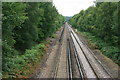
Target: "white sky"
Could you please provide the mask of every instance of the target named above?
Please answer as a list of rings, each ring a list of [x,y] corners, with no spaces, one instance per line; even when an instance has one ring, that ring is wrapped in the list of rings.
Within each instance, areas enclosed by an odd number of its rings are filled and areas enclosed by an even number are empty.
[[[96,1],[94,0],[53,0],[54,5],[55,5],[58,10],[58,12],[64,16],[72,16],[78,13],[82,10],[84,9],[84,10],[88,8],[90,6],[94,5],[93,1]]]

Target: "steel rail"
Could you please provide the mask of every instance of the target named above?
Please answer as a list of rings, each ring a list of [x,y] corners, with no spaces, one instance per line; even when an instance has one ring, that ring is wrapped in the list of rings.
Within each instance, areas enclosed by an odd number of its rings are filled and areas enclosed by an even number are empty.
[[[58,55],[57,56],[59,57],[56,57],[58,60],[55,67],[53,75],[53,80],[56,80],[57,76],[58,69],[60,60],[61,53],[60,49],[61,51],[61,45],[63,41],[64,32],[65,30],[65,26],[63,26],[63,29],[60,36],[59,40],[59,44],[56,52]]]
[[[71,47],[70,42],[68,37],[67,41],[67,45],[68,43],[67,48],[67,52],[68,60],[68,64],[69,76],[69,80],[72,80],[73,76],[72,68],[71,55],[70,45]]]
[[[89,57],[87,56],[87,54],[85,54],[85,51],[82,45],[83,42],[80,43],[80,42],[78,42],[78,38],[76,36],[75,32],[71,31],[72,34],[73,34],[74,37],[76,40],[79,46],[79,45],[85,57],[85,56],[93,71],[93,70],[97,78],[99,79],[99,78],[111,78],[110,74],[106,70],[101,63],[93,53],[88,47],[86,47],[86,45],[85,46],[87,50],[88,50],[92,57],[99,63],[97,65],[99,65],[99,67],[102,67],[103,70],[105,71],[103,73],[101,73],[101,70],[100,70],[96,72],[94,68],[94,66],[93,66],[94,64],[90,62]],[[99,75],[104,73],[105,75]],[[98,72],[100,72],[100,74]],[[105,73],[104,73],[105,72]],[[105,76],[106,75],[106,76]]]
[[[106,68],[104,68],[100,61],[98,60],[98,58],[93,54],[93,52],[88,48],[88,46],[85,45],[83,42],[79,42],[78,38],[79,39],[75,33],[72,29],[71,27],[69,27],[70,29],[69,29],[74,38],[75,38],[75,40],[79,46],[82,51],[88,63],[88,62],[91,68],[96,76],[97,79],[100,79],[100,78],[111,78],[111,75],[106,70]],[[88,53],[89,52],[90,54],[89,56],[92,56],[90,58],[87,56],[86,52]],[[92,61],[92,62],[90,62],[91,61],[91,59],[93,57],[94,59],[92,59],[97,61]],[[100,67],[96,69],[94,69],[95,68],[95,66],[97,67],[98,66]],[[102,69],[103,71],[101,72],[101,70],[100,69]],[[98,62],[95,64],[95,62]],[[105,74],[105,75],[102,75],[102,74]],[[84,44],[83,46],[82,44]],[[97,72],[96,70],[98,70]],[[86,49],[84,50],[84,49]],[[93,62],[93,63],[92,63]],[[102,73],[103,72],[103,73]]]
[[[81,80],[86,80],[87,77],[86,76],[85,71],[82,64],[80,58],[79,60],[78,54],[74,45],[73,40],[71,40],[71,44],[73,44],[73,46],[74,54],[77,65],[79,72]]]
[[[73,41],[75,41],[71,38],[73,43],[74,45],[75,50],[74,48],[74,50],[77,63],[78,67],[79,67],[79,71],[82,79],[87,79],[87,77],[83,67],[83,64],[82,64],[80,59],[79,59],[77,50],[76,50],[74,42]],[[96,74],[89,61],[84,53],[84,52],[78,42],[72,31],[68,25],[69,29],[69,31],[72,37],[73,34],[73,36],[80,48],[83,54],[87,61],[87,62],[91,68],[93,72],[93,75],[94,73],[97,79],[98,77]]]
[[[80,58],[79,60],[78,54],[75,48],[71,35],[70,36],[69,34],[68,44],[69,48],[68,49],[69,54],[68,55],[68,60],[69,66],[68,64],[69,68],[69,74],[70,78],[71,78],[73,74],[72,71],[71,67],[72,69],[71,65],[72,63],[70,58],[71,58],[70,54],[71,56],[71,52],[73,52],[74,52],[74,56],[76,61],[76,64],[78,68],[79,74],[79,78],[80,76],[81,80],[86,80],[86,78],[87,78],[82,64],[81,63]],[[70,31],[68,27],[69,33],[70,34]],[[73,50],[74,51],[71,51],[71,47]]]
[[[84,50],[83,49],[76,38],[73,32],[71,32],[73,35],[75,39],[83,53],[86,59],[93,71],[97,78],[98,78],[98,76],[95,72],[93,68],[86,55],[85,54]]]

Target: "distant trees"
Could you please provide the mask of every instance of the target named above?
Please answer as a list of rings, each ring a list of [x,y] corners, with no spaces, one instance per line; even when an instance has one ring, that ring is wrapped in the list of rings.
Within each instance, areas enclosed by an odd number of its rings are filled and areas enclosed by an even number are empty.
[[[65,16],[65,21],[69,22],[69,20],[73,17],[71,16]]]
[[[119,5],[120,7],[120,3],[114,2],[115,3],[107,2],[103,3],[102,1],[102,3],[98,3],[97,2],[96,7],[92,6],[90,7],[86,10],[85,11],[83,10],[78,14],[77,14],[74,16],[73,17],[70,21],[70,22],[73,26],[74,27],[80,30],[93,33],[95,35],[98,37],[99,37],[104,40],[104,41],[109,43],[115,46],[119,46],[120,48],[120,45],[117,44],[120,42],[118,28],[119,26],[120,28],[119,24],[118,20],[119,21],[118,17],[119,19],[119,15],[118,11],[120,10]]]

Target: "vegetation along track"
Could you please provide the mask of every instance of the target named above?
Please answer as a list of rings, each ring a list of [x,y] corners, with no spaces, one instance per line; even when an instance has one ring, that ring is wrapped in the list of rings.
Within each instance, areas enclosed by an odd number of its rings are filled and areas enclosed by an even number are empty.
[[[67,48],[68,58],[69,78],[76,78],[75,73],[73,69],[72,65],[77,65],[77,74],[79,71],[79,78],[83,79],[84,80],[92,78],[98,79],[103,78],[111,78],[111,77],[108,73],[100,63],[97,59],[96,61],[95,55],[90,52],[92,51],[89,51],[88,47],[84,46],[84,45],[80,40],[76,34],[70,26],[71,25],[67,24],[67,28],[69,31],[69,37],[67,41],[68,41],[68,45],[67,43],[68,47]],[[73,55],[75,60],[73,63]],[[78,76],[77,77],[78,79]]]

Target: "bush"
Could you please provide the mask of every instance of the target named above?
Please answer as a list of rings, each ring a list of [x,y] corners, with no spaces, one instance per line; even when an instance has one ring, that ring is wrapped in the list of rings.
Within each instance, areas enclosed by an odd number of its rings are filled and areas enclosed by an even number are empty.
[[[26,50],[24,55],[15,55],[15,57],[11,58],[4,58],[4,60],[6,63],[5,65],[4,63],[3,72],[3,77],[8,77],[9,74],[9,77],[16,77],[16,74],[24,74],[24,72],[25,70],[23,72],[23,68],[24,69],[28,69],[30,67],[27,67],[28,64],[34,66],[34,62],[35,64],[39,59],[40,61],[41,56],[43,56],[45,45],[44,44],[41,44],[37,45],[34,47],[30,49]],[[7,75],[8,76],[5,75],[6,73]],[[22,72],[20,72],[21,70]]]
[[[113,46],[108,43],[105,42],[99,38],[95,36],[92,36],[94,35],[88,32],[81,32],[81,34],[83,34],[89,41],[92,46],[93,44],[97,46],[97,48],[101,50],[104,55],[110,58],[116,63],[119,65],[120,65],[119,60],[120,62],[120,57],[119,52],[120,54],[120,49],[117,47]]]

